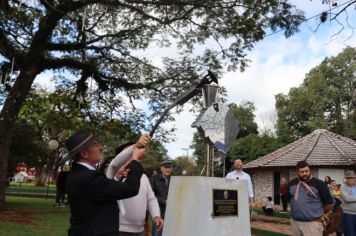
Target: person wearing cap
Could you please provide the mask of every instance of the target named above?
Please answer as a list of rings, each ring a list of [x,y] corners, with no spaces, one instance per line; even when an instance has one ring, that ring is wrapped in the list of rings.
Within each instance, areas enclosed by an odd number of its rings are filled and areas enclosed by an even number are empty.
[[[119,236],[144,236],[146,212],[148,209],[152,218],[158,229],[162,229],[163,225],[163,221],[160,216],[160,209],[156,198],[152,190],[148,177],[144,174],[143,174],[140,181],[140,187],[139,192],[136,196],[118,201],[120,219],[119,222]],[[132,150],[132,143],[126,143],[116,148],[115,153],[116,157],[109,164],[106,174],[107,178],[114,178],[120,181],[126,181],[127,169],[127,161]]]
[[[356,234],[356,176],[354,171],[346,171],[345,174],[345,180],[344,182],[345,184],[341,186],[340,191],[340,198],[342,202],[341,207],[343,211],[343,222],[344,232],[345,236],[355,236]]]
[[[154,192],[159,204],[161,214],[161,218],[164,219],[165,214],[166,204],[168,196],[170,177],[172,173],[172,168],[173,164],[172,161],[167,160],[160,162],[160,169],[161,173],[157,175],[151,177],[151,184],[153,192]],[[152,236],[161,236],[162,234],[162,230],[158,230],[155,223],[154,225],[153,223],[152,230]]]
[[[128,168],[130,169],[125,182],[120,182],[106,178],[105,176],[96,171],[96,165],[103,157],[103,149],[101,144],[99,144],[94,135],[87,131],[81,130],[72,135],[65,143],[69,153],[67,156],[73,160],[71,171],[67,174],[66,187],[71,212],[70,223],[70,227],[68,231],[68,236],[83,236],[87,235],[96,236],[105,236],[118,235],[118,219],[117,200],[132,197],[138,194],[140,183],[140,179],[144,171],[139,161],[143,159],[145,150],[144,148],[134,148]],[[151,139],[147,136],[141,136],[136,145],[136,146],[145,147]]]

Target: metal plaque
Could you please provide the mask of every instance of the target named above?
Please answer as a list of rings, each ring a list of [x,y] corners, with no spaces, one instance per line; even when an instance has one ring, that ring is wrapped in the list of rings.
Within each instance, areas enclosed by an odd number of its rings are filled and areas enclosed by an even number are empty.
[[[213,210],[212,217],[221,217],[234,216],[238,216],[238,191],[236,190],[215,189],[214,189],[213,190]]]

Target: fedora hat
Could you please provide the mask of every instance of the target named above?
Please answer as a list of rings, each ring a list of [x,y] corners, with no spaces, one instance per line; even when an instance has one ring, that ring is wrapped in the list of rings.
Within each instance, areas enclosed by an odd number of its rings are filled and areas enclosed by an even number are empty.
[[[82,150],[86,148],[96,140],[96,136],[95,136],[91,133],[88,131],[84,130],[80,130],[72,135],[66,140],[65,145],[68,151],[68,155],[67,158],[71,158]]]

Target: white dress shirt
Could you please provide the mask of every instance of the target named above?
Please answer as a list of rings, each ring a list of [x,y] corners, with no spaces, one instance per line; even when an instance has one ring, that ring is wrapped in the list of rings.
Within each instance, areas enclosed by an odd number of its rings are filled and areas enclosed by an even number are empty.
[[[227,180],[228,179],[236,179],[243,180],[247,181],[248,187],[248,194],[250,198],[253,198],[254,196],[252,183],[250,175],[243,171],[240,172],[234,171],[230,172],[226,175]]]

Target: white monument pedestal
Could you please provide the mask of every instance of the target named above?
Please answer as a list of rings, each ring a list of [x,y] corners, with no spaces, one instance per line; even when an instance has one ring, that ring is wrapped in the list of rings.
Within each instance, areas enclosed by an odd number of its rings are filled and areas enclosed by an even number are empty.
[[[241,236],[251,236],[249,205],[247,185],[245,181],[231,179],[207,177],[183,177],[171,177],[165,218],[165,222],[163,230],[163,236],[230,236],[234,235]]]

